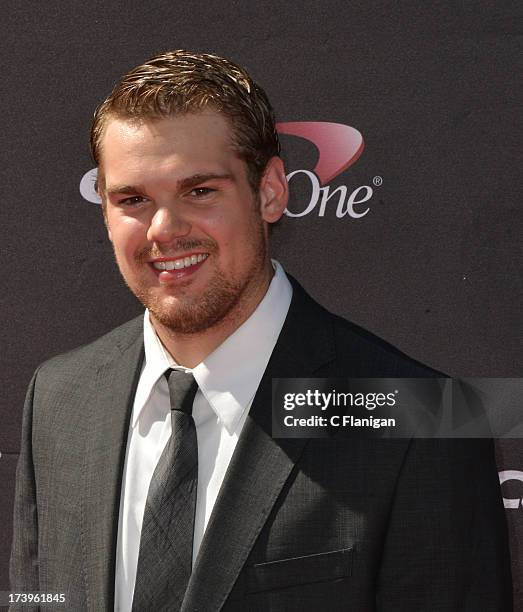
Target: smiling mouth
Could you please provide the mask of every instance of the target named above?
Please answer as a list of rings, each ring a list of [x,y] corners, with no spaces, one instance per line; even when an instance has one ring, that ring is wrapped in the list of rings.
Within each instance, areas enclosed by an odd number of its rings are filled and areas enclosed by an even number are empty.
[[[179,270],[193,266],[205,260],[209,255],[208,253],[202,253],[167,261],[158,261],[152,262],[152,265],[156,270],[163,271]]]

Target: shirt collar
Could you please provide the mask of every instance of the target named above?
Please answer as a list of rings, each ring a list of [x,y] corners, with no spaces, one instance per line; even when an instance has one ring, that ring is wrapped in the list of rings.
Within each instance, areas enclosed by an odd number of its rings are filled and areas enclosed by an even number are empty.
[[[287,315],[292,296],[292,287],[280,264],[276,260],[272,260],[275,273],[264,297],[250,317],[212,353],[192,370],[178,366],[171,356],[162,345],[149,319],[149,311],[144,312],[144,336],[145,362],[136,392],[131,426],[135,426],[155,384],[167,369],[174,367],[192,372],[202,393],[213,410],[231,434],[245,410],[249,407],[259,385]]]

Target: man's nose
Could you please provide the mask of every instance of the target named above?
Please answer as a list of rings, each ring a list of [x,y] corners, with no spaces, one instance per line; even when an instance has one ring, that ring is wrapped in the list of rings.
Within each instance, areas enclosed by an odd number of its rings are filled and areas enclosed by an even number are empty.
[[[157,209],[152,218],[147,234],[147,239],[151,242],[163,243],[168,242],[179,237],[186,236],[191,232],[191,225],[180,214],[175,206],[162,206]]]

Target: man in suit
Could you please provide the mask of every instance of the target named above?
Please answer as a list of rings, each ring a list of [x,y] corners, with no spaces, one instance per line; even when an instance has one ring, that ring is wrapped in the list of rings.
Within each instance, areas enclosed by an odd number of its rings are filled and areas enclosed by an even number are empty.
[[[22,447],[18,468],[11,573],[13,591],[64,594],[67,603],[51,605],[57,609],[100,611],[335,610],[511,610],[510,571],[505,523],[491,440],[274,439],[271,435],[271,381],[277,377],[425,377],[437,374],[372,335],[324,310],[268,256],[269,226],[279,220],[287,204],[288,190],[271,107],[266,96],[243,69],[217,56],[176,51],[157,56],[127,74],[95,113],[91,139],[105,221],[120,271],[131,290],[146,307],[145,315],[124,325],[91,344],[42,364],[33,377],[25,404]]]

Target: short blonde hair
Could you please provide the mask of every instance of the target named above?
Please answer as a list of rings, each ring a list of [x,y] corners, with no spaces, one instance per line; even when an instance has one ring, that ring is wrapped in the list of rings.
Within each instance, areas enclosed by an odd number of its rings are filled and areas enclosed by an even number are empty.
[[[275,126],[274,112],[264,91],[252,79],[244,69],[232,62],[216,55],[177,50],[157,55],[127,73],[115,86],[112,92],[95,111],[90,137],[91,153],[98,167],[101,160],[101,143],[108,120],[112,118],[142,120],[198,112],[210,107],[228,118],[231,124],[232,143],[240,158],[246,161],[249,181],[254,192],[258,191],[262,175],[270,158],[280,154],[280,145]]]

